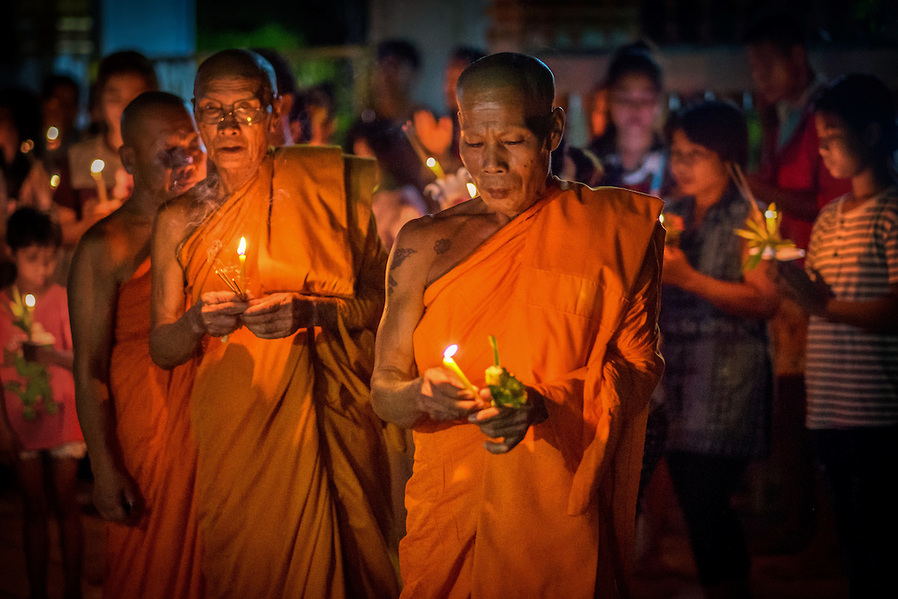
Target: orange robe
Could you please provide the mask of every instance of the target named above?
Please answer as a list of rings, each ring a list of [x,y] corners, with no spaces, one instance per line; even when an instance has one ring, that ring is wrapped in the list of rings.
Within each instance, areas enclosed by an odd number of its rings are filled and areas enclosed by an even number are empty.
[[[190,406],[199,449],[200,524],[206,551],[205,567],[210,597],[304,597],[308,598],[389,597],[398,595],[395,569],[390,560],[385,534],[389,527],[389,477],[381,424],[370,407],[367,387],[373,360],[373,331],[382,309],[385,256],[371,219],[370,206],[374,170],[372,161],[344,158],[338,148],[281,148],[267,155],[255,179],[229,197],[183,242],[179,255],[192,302],[208,291],[226,289],[214,270],[236,267],[238,239],[247,238],[246,285],[255,297],[284,290],[345,299],[339,331],[301,330],[286,339],[262,340],[243,327],[230,335],[227,341],[205,338]]]
[[[111,598],[130,597],[167,599],[203,597],[201,551],[195,505],[196,448],[189,422],[188,403],[194,369],[191,363],[165,372],[154,364],[149,356],[150,310],[150,263],[148,258],[119,290],[110,369],[110,389],[115,412],[116,430],[125,468],[134,479],[145,503],[145,515],[137,528],[107,522],[105,531],[106,573],[103,596]]]
[[[555,180],[540,201],[496,233],[457,266],[427,287],[424,297],[425,311],[413,335],[418,372],[439,365],[446,345],[459,344],[456,361],[475,385],[484,386],[484,369],[493,362],[488,336],[497,336],[502,365],[547,396],[548,420],[529,429],[524,440],[506,455],[490,455],[483,447],[485,436],[473,424],[424,422],[415,428],[415,469],[406,489],[407,535],[399,545],[404,597],[433,598],[557,597],[566,599],[626,596],[638,484],[649,398],[664,367],[657,349],[657,323],[663,232],[657,220],[661,206],[659,199],[613,188],[595,189]]]

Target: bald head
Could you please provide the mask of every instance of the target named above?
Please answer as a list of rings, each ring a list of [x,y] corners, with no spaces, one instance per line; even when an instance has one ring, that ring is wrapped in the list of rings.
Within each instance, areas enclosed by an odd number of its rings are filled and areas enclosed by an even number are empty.
[[[134,146],[145,136],[147,123],[161,114],[166,113],[178,112],[189,114],[184,103],[178,96],[166,92],[153,91],[143,93],[133,100],[123,111],[121,123],[123,143],[128,146]]]
[[[542,116],[552,113],[555,93],[555,83],[553,74],[546,64],[534,57],[516,53],[500,53],[487,56],[474,62],[463,71],[457,82],[457,93],[460,101],[466,92],[510,88],[515,90],[523,98],[527,116]]]
[[[252,51],[237,49],[230,49],[216,53],[204,61],[198,69],[195,80],[194,91],[194,96],[199,98],[210,82],[220,79],[244,79],[257,81],[259,85],[258,96],[264,102],[269,102],[278,95],[275,71],[270,63],[260,55]]]

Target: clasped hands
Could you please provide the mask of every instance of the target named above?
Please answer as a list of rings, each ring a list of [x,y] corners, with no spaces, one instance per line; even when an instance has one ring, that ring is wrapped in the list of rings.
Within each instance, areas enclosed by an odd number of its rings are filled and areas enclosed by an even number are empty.
[[[195,319],[197,332],[217,337],[227,335],[244,326],[259,338],[268,339],[282,338],[294,334],[298,329],[315,326],[317,314],[314,298],[296,293],[281,292],[254,298],[251,293],[239,295],[229,291],[215,291],[204,293],[194,306],[196,313]]]
[[[490,439],[483,444],[489,452],[495,454],[507,453],[522,441],[530,426],[544,421],[547,417],[545,409],[545,400],[541,394],[531,387],[526,387],[528,401],[526,406],[519,408],[495,407],[491,405],[492,396],[488,388],[479,389],[476,394],[465,388],[455,374],[443,367],[435,367],[425,371],[422,377],[421,388],[417,400],[417,409],[436,421],[450,421],[465,420],[480,427],[481,431]]]

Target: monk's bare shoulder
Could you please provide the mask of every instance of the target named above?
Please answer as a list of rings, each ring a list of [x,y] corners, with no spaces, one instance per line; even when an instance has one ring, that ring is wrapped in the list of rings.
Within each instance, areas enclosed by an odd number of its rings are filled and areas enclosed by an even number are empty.
[[[73,269],[79,271],[90,271],[100,276],[113,278],[117,284],[130,278],[137,266],[134,260],[149,240],[152,222],[136,220],[124,206],[92,225],[82,236],[73,258]]]
[[[200,225],[208,218],[218,204],[210,199],[211,195],[208,187],[201,182],[194,188],[177,197],[170,200],[162,205],[157,212],[154,236],[161,236],[179,243],[185,239]]]

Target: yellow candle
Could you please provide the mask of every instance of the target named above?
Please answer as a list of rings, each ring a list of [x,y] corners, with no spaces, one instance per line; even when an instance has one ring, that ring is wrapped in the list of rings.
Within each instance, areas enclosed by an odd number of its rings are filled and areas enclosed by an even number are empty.
[[[103,180],[102,173],[105,167],[105,162],[101,159],[96,159],[91,164],[90,168],[92,177],[95,181],[97,187],[99,203],[105,203],[108,199],[106,186]]]
[[[477,390],[471,383],[454,360],[453,358],[459,347],[454,344],[447,347],[444,351],[442,362],[443,366],[455,373],[462,383],[464,387],[476,395]]]
[[[245,270],[246,252],[247,243],[246,242],[245,237],[241,237],[237,250],[239,262],[239,278],[240,288],[243,293],[246,289],[246,274]]]
[[[26,294],[23,299],[27,313],[27,332],[28,340],[32,341],[33,315],[36,303],[36,297],[32,294]]]
[[[439,163],[435,158],[431,156],[426,159],[425,163],[428,168],[433,172],[437,179],[444,179],[445,175]]]

